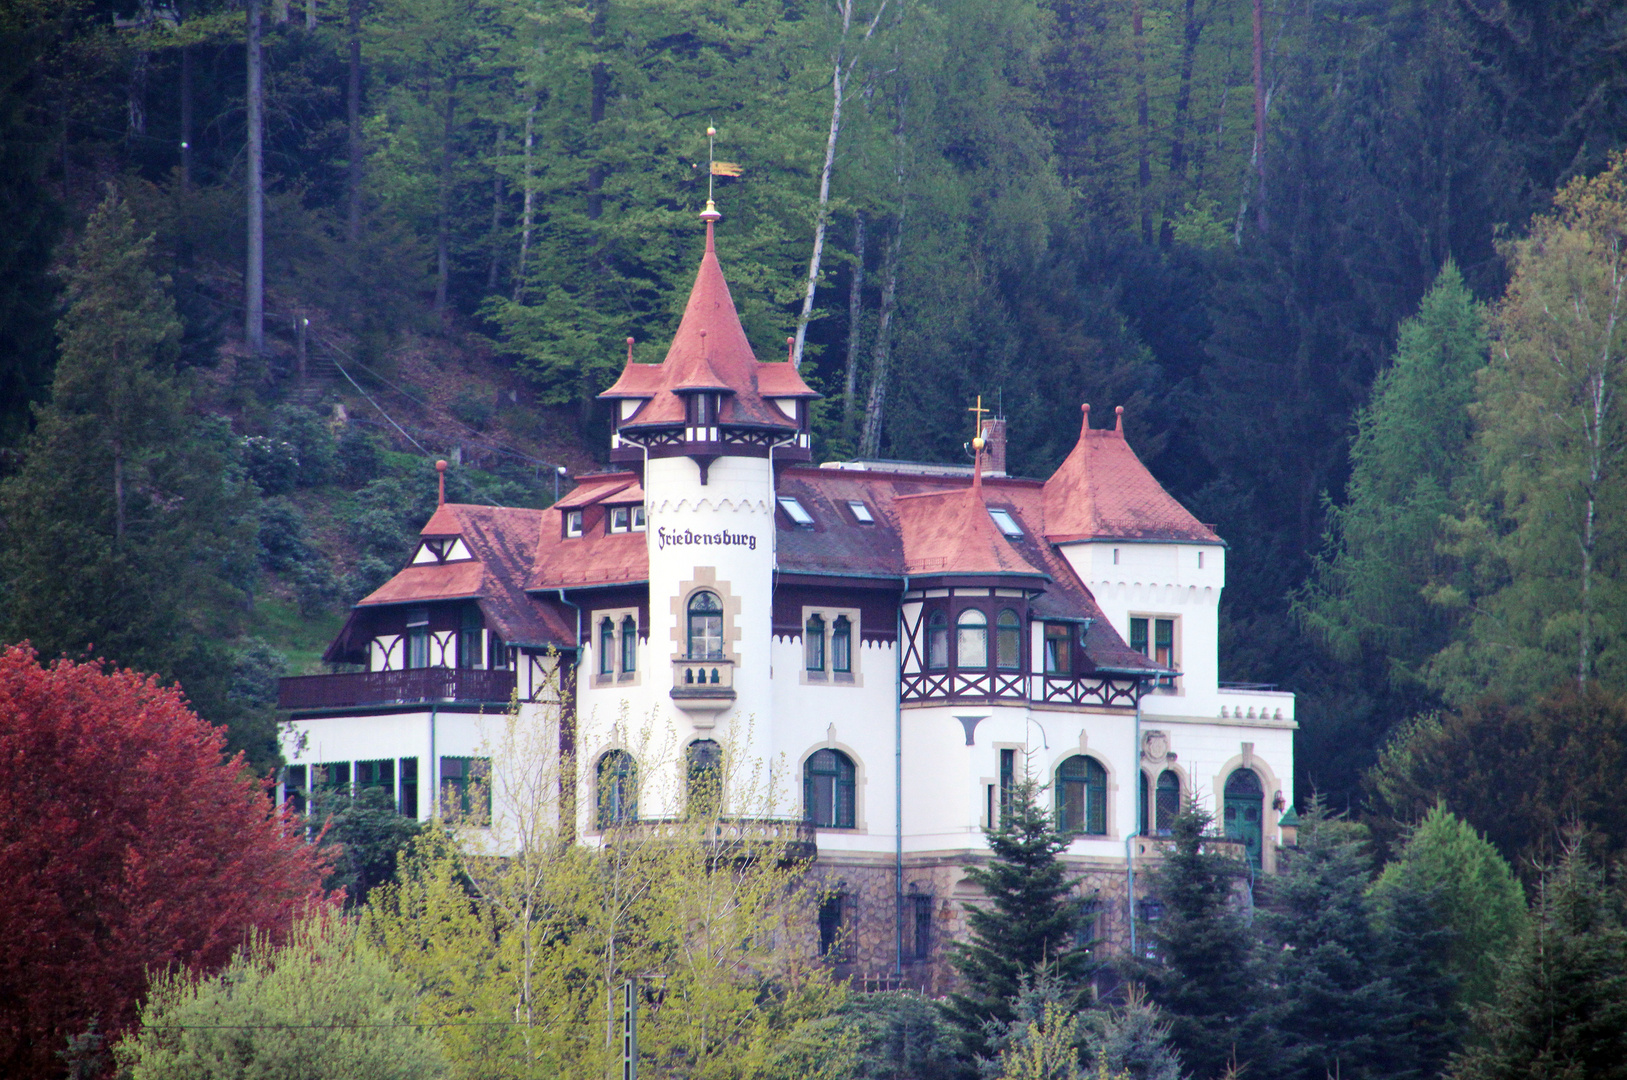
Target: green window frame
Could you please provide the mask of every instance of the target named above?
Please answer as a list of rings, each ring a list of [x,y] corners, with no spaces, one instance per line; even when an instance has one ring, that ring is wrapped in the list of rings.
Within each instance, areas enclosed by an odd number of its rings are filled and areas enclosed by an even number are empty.
[[[1056,776],[1058,827],[1065,832],[1102,836],[1107,834],[1106,818],[1107,780],[1105,768],[1095,758],[1083,755],[1074,755],[1060,764]]]
[[[851,622],[846,615],[840,615],[833,622],[831,632],[831,663],[833,672],[846,674],[852,672],[852,649]]]

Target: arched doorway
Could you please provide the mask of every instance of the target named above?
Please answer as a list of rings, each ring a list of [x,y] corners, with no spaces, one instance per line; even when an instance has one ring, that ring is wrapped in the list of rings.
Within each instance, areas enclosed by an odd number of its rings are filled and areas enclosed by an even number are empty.
[[[1224,790],[1223,824],[1226,838],[1243,841],[1251,865],[1258,869],[1261,865],[1263,833],[1262,825],[1264,800],[1264,791],[1259,777],[1252,769],[1239,768],[1228,777]]]

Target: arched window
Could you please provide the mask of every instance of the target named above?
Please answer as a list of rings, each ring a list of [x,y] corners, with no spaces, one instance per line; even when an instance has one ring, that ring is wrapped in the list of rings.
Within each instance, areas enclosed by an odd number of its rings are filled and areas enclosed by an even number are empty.
[[[624,617],[621,626],[621,672],[626,673],[633,673],[636,669],[637,623],[631,615]]]
[[[601,620],[599,636],[599,674],[607,676],[614,673],[615,658],[616,654],[614,624],[610,618],[606,617]]]
[[[833,673],[852,673],[851,624],[846,615],[836,617],[832,625],[831,640],[831,656]]]
[[[716,813],[721,803],[722,771],[722,752],[719,744],[712,740],[697,740],[686,747],[687,810],[691,816],[706,817]]]
[[[988,664],[988,636],[987,617],[982,611],[975,608],[968,608],[961,612],[957,620],[956,665],[960,668],[986,668]]]
[[[997,667],[1004,669],[1018,669],[1021,665],[1021,621],[1015,609],[1006,608],[1001,610],[997,618],[996,639],[996,651]]]
[[[1062,831],[1098,835],[1106,835],[1106,774],[1102,765],[1094,759],[1083,755],[1076,755],[1064,760],[1057,772],[1057,806],[1059,826]]]
[[[723,632],[722,603],[714,592],[702,590],[690,598],[688,605],[688,622],[687,631],[688,651],[687,658],[691,660],[723,660]]]
[[[928,619],[927,646],[927,667],[932,668],[944,668],[948,666],[948,626],[946,614],[941,611],[934,611]]]
[[[808,671],[821,672],[825,671],[825,622],[820,615],[814,614],[807,619],[804,636],[805,652],[805,666]]]
[[[636,765],[631,755],[621,750],[612,750],[602,756],[597,767],[597,821],[600,829],[631,822],[637,818],[637,803]]]
[[[1174,820],[1181,810],[1181,786],[1179,777],[1173,770],[1164,770],[1157,779],[1154,825],[1158,835],[1169,835],[1172,829]]]
[[[818,751],[809,757],[804,767],[804,797],[806,818],[815,826],[826,828],[853,828],[855,824],[855,766],[846,755],[828,748]]]
[[[1243,842],[1252,865],[1259,867],[1261,863],[1263,803],[1264,793],[1259,777],[1252,769],[1239,768],[1227,778],[1224,790],[1223,824],[1226,838]]]

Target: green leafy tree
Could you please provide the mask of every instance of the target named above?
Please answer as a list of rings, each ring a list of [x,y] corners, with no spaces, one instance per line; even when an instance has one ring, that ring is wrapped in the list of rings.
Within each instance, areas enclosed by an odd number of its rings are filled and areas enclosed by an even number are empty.
[[[230,727],[231,747],[248,751],[252,764],[264,768],[278,760],[271,717],[231,699],[229,640],[237,634],[253,576],[257,494],[236,460],[236,443],[225,423],[192,416],[185,381],[174,365],[181,332],[165,279],[151,264],[151,239],[138,235],[129,208],[112,192],[88,222],[67,275],[67,308],[58,324],[62,345],[49,405],[41,409],[20,470],[0,486],[0,516],[7,540],[0,551],[5,637],[30,640],[45,655],[94,653],[180,682],[200,714]]]
[[[950,995],[945,1005],[947,1017],[958,1028],[968,1057],[993,1057],[993,1049],[987,1039],[987,1024],[1008,1025],[1016,1020],[1016,1001],[1026,979],[1032,983],[1045,970],[1060,992],[1078,997],[1093,962],[1087,944],[1079,940],[1085,921],[1085,900],[1059,856],[1072,838],[1058,828],[1054,814],[1040,802],[1042,788],[1032,776],[1026,776],[1014,783],[997,828],[986,833],[992,857],[986,865],[968,868],[968,878],[983,889],[987,902],[967,905],[969,937],[954,944],[950,959],[963,987]]]
[[[354,793],[344,790],[322,792],[311,801],[310,825],[319,832],[323,845],[334,845],[337,849],[333,873],[324,884],[330,890],[343,888],[348,907],[362,906],[371,890],[395,877],[399,853],[421,832],[421,823],[400,814],[391,791],[378,787],[368,787]]]
[[[1280,949],[1273,975],[1282,1006],[1276,1018],[1284,1044],[1280,1074],[1314,1080],[1330,1075],[1374,1075],[1384,1072],[1401,1003],[1384,966],[1366,894],[1374,872],[1365,828],[1331,817],[1318,799],[1302,815],[1297,850],[1284,853],[1285,868],[1269,885],[1270,903],[1263,913],[1267,938]]]
[[[306,918],[285,944],[274,945],[262,937],[249,942],[219,974],[200,979],[181,972],[160,978],[142,1008],[141,1028],[116,1047],[116,1059],[130,1080],[218,1080],[251,1076],[274,1080],[436,1080],[449,1074],[434,1033],[416,1023],[417,993],[350,924],[330,915]]]
[[[1565,828],[1578,822],[1589,829],[1584,841],[1597,858],[1608,859],[1627,849],[1627,809],[1616,795],[1627,782],[1627,701],[1595,687],[1583,695],[1568,689],[1529,705],[1517,706],[1491,701],[1420,717],[1394,735],[1367,776],[1372,827],[1392,842],[1442,803],[1493,844],[1530,890],[1539,878],[1539,868],[1556,859]],[[1467,975],[1477,994],[1483,992],[1484,982]],[[1496,871],[1485,871],[1487,882],[1496,880]]]
[[[1582,689],[1593,679],[1615,688],[1627,684],[1627,597],[1622,586],[1627,565],[1627,412],[1619,406],[1619,386],[1627,374],[1627,157],[1617,156],[1605,173],[1572,182],[1555,197],[1556,213],[1535,220],[1530,235],[1509,247],[1513,278],[1496,312],[1497,342],[1475,405],[1477,458],[1487,486],[1485,501],[1469,504],[1458,523],[1455,550],[1473,565],[1472,581],[1441,596],[1468,611],[1466,637],[1443,650],[1433,665],[1432,678],[1450,702],[1460,704],[1489,691],[1511,699],[1530,699],[1569,677]]]
[[[1147,894],[1162,903],[1162,916],[1146,925],[1147,956],[1128,958],[1129,973],[1146,986],[1150,998],[1169,1020],[1172,1044],[1193,1076],[1218,1076],[1233,1062],[1260,1075],[1274,1076],[1282,1053],[1269,1023],[1266,967],[1261,958],[1257,931],[1244,912],[1248,884],[1246,864],[1230,852],[1209,848],[1211,817],[1199,807],[1190,806],[1172,822],[1171,843],[1158,867],[1148,874]]]
[[[1385,867],[1372,889],[1374,898],[1384,919],[1392,924],[1407,917],[1393,908],[1410,898],[1427,900],[1440,924],[1451,932],[1447,968],[1457,987],[1457,1000],[1467,1009],[1490,1002],[1500,961],[1512,951],[1526,926],[1525,898],[1512,871],[1493,845],[1466,822],[1437,803],[1409,833],[1395,860]]]
[[[1477,1044],[1452,1065],[1453,1080],[1512,1080],[1516,1077],[1627,1077],[1627,900],[1621,887],[1585,856],[1579,845],[1572,845],[1539,888],[1530,931],[1502,971],[1493,1003],[1477,1015]]]
[[[929,999],[917,993],[896,991],[850,996],[838,1014],[843,1029],[855,1038],[854,1062],[850,1080],[895,1080],[900,1077],[953,1075],[959,1071],[958,1055],[961,1049],[955,1031],[946,1024],[942,1011]]]

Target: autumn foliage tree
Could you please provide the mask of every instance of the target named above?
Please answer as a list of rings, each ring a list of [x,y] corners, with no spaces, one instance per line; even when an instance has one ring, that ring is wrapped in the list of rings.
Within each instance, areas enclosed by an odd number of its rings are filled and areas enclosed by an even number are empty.
[[[57,1075],[68,1039],[92,1029],[109,1038],[130,1027],[151,978],[177,967],[199,972],[222,966],[256,930],[276,941],[287,935],[297,911],[321,899],[322,857],[285,823],[238,757],[224,758],[222,734],[192,713],[178,692],[136,672],[61,659],[45,667],[26,643],[0,651],[0,878],[7,888],[0,916],[0,1075],[17,1078]]]

